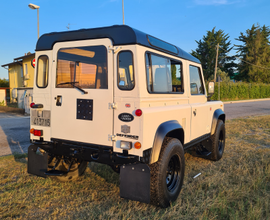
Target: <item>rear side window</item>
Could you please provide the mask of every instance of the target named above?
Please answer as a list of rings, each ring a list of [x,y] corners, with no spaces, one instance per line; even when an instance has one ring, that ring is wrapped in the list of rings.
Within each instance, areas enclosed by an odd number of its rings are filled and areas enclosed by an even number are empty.
[[[47,87],[48,83],[48,57],[44,55],[38,58],[37,67],[37,76],[36,83],[39,88],[43,88]]]
[[[190,91],[192,95],[205,94],[201,76],[200,70],[199,68],[194,66],[190,66],[189,70],[190,72]]]
[[[133,89],[135,85],[134,76],[133,55],[131,51],[123,51],[118,54],[118,88],[122,90],[131,90]]]
[[[102,46],[89,46],[87,47],[63,48],[58,51],[56,83],[56,88],[73,88],[73,84],[81,88],[102,89],[108,89],[108,81],[107,58],[107,51],[106,47]]]
[[[181,61],[177,61],[169,58],[164,57],[151,54],[147,53],[149,54],[146,54],[146,67],[147,81],[148,91],[151,93],[183,93],[184,91],[182,71],[182,65]]]

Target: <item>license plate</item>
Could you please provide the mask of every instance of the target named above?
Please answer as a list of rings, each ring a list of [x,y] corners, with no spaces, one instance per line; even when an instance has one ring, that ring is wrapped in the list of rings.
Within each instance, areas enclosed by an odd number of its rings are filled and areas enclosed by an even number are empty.
[[[31,115],[31,125],[46,126],[50,127],[50,111],[48,110],[32,110]]]

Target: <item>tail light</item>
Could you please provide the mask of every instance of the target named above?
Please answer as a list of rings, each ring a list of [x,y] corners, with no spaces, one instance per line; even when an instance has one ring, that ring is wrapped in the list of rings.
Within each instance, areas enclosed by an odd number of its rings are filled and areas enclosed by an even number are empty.
[[[137,109],[135,112],[136,117],[137,116],[141,116],[142,114],[142,110],[141,109]]]
[[[35,136],[42,136],[43,134],[43,130],[36,130],[32,128],[30,131],[30,133],[34,135]]]

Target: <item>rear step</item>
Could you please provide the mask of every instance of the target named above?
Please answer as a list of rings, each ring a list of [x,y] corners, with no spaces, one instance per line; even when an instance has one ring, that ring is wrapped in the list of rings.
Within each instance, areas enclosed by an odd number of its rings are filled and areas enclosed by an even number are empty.
[[[200,157],[202,158],[209,159],[212,152],[208,150],[205,146],[201,145],[199,145],[199,147],[198,145],[194,151],[193,151],[192,155],[196,157]]]

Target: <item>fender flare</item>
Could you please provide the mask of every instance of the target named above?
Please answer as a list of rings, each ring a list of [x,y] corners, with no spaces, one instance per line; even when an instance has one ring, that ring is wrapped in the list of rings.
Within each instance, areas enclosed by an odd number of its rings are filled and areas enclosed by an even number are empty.
[[[181,141],[182,144],[184,144],[184,131],[182,127],[177,120],[172,120],[170,121],[165,122],[161,124],[160,124],[156,132],[155,136],[151,153],[151,158],[150,156],[149,164],[156,163],[154,162],[158,161],[160,153],[164,138],[170,133],[171,134],[170,136],[177,138]]]
[[[225,122],[225,112],[224,114],[223,110],[219,109],[216,109],[213,115],[212,124],[211,130],[211,134],[212,136],[215,132],[217,123],[219,119],[223,120],[224,124]]]

